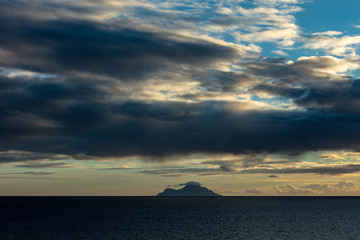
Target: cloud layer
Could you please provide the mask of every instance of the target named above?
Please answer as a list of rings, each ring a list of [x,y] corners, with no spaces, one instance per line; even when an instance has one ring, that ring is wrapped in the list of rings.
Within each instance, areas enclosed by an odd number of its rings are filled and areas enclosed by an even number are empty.
[[[359,109],[359,81],[351,73],[359,67],[355,46],[359,36],[340,36],[340,32],[328,31],[305,38],[295,23],[294,13],[301,11],[300,1],[256,1],[252,7],[245,8],[234,1],[213,5],[183,1],[165,1],[157,4],[145,1],[102,1],[83,4],[66,1],[0,1],[0,30],[3,34],[0,40],[0,151],[7,152],[13,149],[17,153],[33,152],[39,154],[103,157],[142,156],[152,158],[165,158],[169,156],[202,153],[242,154],[247,153],[293,153],[309,151],[351,149],[357,152],[360,148]],[[293,61],[282,58],[269,58],[261,56],[259,42],[276,42],[280,49],[302,43],[304,48],[325,50],[330,55],[301,57]],[[21,153],[0,158],[1,162],[22,161]],[[314,169],[310,172],[331,174],[332,168]],[[262,171],[267,174],[279,174],[292,169]],[[359,171],[350,165],[344,171]],[[232,170],[224,165],[222,170]]]

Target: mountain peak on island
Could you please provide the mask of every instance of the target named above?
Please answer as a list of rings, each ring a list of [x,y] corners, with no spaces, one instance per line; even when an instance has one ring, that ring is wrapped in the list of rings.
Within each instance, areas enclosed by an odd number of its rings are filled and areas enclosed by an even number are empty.
[[[183,184],[179,184],[179,186],[185,186],[182,188],[177,190],[172,188],[167,188],[161,193],[157,194],[157,196],[206,196],[213,197],[222,196],[210,190],[205,187],[202,187],[200,183],[195,182],[191,181]]]

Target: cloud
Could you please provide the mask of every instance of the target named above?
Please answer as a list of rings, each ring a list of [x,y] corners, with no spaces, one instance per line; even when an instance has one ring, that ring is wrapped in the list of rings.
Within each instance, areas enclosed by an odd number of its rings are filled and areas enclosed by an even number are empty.
[[[240,41],[253,42],[276,42],[282,46],[290,46],[294,45],[299,38],[299,27],[295,23],[295,19],[293,13],[303,10],[299,7],[295,7],[279,8],[272,1],[271,4],[266,6],[260,6],[256,8],[250,9],[246,9],[239,6],[239,13],[247,19],[248,28],[245,27],[239,31],[236,33],[234,33],[235,38]],[[270,1],[264,1],[262,2],[270,3]],[[241,30],[248,30],[246,32]]]
[[[301,97],[296,95],[295,96],[296,91],[300,91],[306,89],[310,89],[323,86],[326,87],[329,82],[336,81],[343,81],[350,80],[347,74],[359,68],[357,61],[350,59],[342,59],[330,56],[314,56],[310,57],[301,57],[295,62],[290,61],[285,63],[285,58],[276,58],[274,59],[268,58],[261,61],[247,63],[248,74],[252,74],[259,77],[264,78],[264,80],[253,85],[254,90],[259,90],[260,87],[277,90],[286,90],[288,94],[287,97]],[[268,79],[274,79],[270,83]],[[288,95],[291,93],[295,95]]]
[[[337,183],[334,187],[337,189],[354,190],[360,191],[358,190],[360,190],[359,185],[358,187],[355,183],[347,181],[341,181]]]
[[[180,184],[177,186],[201,186],[203,185],[199,183],[194,181],[190,181],[190,182]]]
[[[133,9],[133,15],[138,16],[138,21],[145,21],[148,26],[155,27],[159,25],[164,28],[179,29],[180,31],[197,33],[197,35],[211,35],[221,38],[221,34],[228,34],[240,41],[255,43],[253,42],[275,41],[280,45],[287,46],[292,45],[299,37],[299,29],[295,22],[295,18],[293,14],[302,10],[297,4],[301,4],[301,1],[270,1],[255,1],[250,4],[246,4],[246,8],[242,6],[242,2],[236,1],[217,1],[215,5],[207,2],[175,1],[162,1],[155,4],[150,0],[145,2],[153,7],[149,8],[140,7]],[[178,11],[178,6],[182,6],[183,11]]]
[[[360,165],[356,164],[346,164],[346,162],[338,162],[327,165],[323,163],[311,163],[298,160],[302,156],[295,157],[290,154],[285,155],[281,154],[257,154],[251,153],[249,154],[237,155],[229,159],[209,160],[198,163],[207,166],[205,167],[190,168],[182,167],[170,168],[150,169],[139,171],[140,174],[145,174],[167,176],[197,176],[220,175],[242,176],[257,174],[264,175],[270,178],[277,178],[283,174],[289,175],[296,174],[308,175],[313,174],[334,176],[339,175],[352,174],[360,172]],[[279,158],[279,156],[290,159],[285,159]]]
[[[137,80],[146,78],[163,69],[170,69],[181,66],[185,67],[196,66],[206,67],[218,61],[223,61],[236,57],[237,51],[232,48],[194,37],[189,37],[168,33],[160,33],[119,27],[113,28],[104,26],[94,22],[72,21],[60,19],[55,21],[33,22],[30,18],[25,25],[20,19],[14,22],[11,27],[5,24],[9,19],[0,16],[0,30],[6,34],[0,41],[1,46],[11,55],[10,59],[0,59],[0,65],[7,67],[15,67],[20,66],[24,69],[57,74],[67,74],[71,72],[84,72],[115,77],[122,81]],[[23,31],[14,31],[19,28]],[[24,49],[19,52],[19,48]]]
[[[38,176],[51,175],[56,173],[52,172],[38,172],[31,171],[27,172],[21,172],[5,173],[0,173],[0,174],[5,175],[25,175]]]
[[[279,62],[273,62],[269,61],[261,63],[252,63],[249,69],[256,75],[272,77],[274,81],[268,82],[263,82],[253,87],[252,91],[257,94],[268,98],[275,97],[281,97],[290,98],[296,104],[307,109],[326,109],[334,112],[347,113],[357,113],[356,104],[358,100],[357,94],[358,84],[358,79],[352,79],[346,74],[359,68],[358,62],[348,59],[341,59],[329,56],[314,57],[301,57],[295,62],[290,62],[286,64]],[[349,102],[352,102],[351,108]]]
[[[138,173],[144,174],[168,176],[170,175],[185,176],[196,176],[238,174],[240,175],[259,174],[267,174],[269,178],[277,178],[279,174],[309,174],[332,175],[342,175],[356,173],[360,172],[360,165],[356,164],[342,164],[326,166],[319,164],[311,164],[308,166],[299,163],[298,165],[296,161],[290,162],[291,161],[284,162],[280,161],[274,162],[255,162],[250,165],[240,161],[223,161],[224,163],[220,161],[208,161],[202,163],[202,164],[219,166],[216,168],[169,168],[145,170],[139,171]],[[232,166],[229,169],[228,166]],[[232,162],[232,164],[228,163]]]
[[[303,194],[311,194],[312,192],[310,190],[298,188],[290,184],[286,185],[281,185],[273,187],[273,190],[278,194],[288,194],[292,195]]]
[[[136,168],[122,167],[115,167],[111,168],[99,168],[95,170],[108,171],[110,171],[117,170],[115,171],[120,170],[125,170],[138,169]]]
[[[314,183],[309,185],[301,186],[301,188],[311,191],[315,194],[348,194],[355,193],[360,191],[360,187],[356,184],[350,181],[344,180],[342,180],[335,184],[322,184]]]
[[[305,39],[305,43],[304,47],[309,49],[316,50],[323,50],[331,54],[338,56],[356,56],[357,45],[360,43],[360,36],[357,35],[353,36],[349,36],[335,37],[339,34],[324,34],[316,36]]]
[[[302,0],[256,0],[255,2],[259,4],[274,5],[284,5],[286,6],[288,4],[297,4],[303,2]]]
[[[272,52],[272,53],[283,56],[288,56],[288,54],[281,50],[275,50],[273,51]]]
[[[139,171],[138,173],[144,174],[157,175],[161,175],[167,177],[176,177],[184,175],[190,176],[189,175],[205,176],[210,175],[217,175],[221,173],[222,172],[218,169],[202,168],[182,168],[178,169],[163,169],[147,170]]]
[[[351,70],[357,69],[359,68],[359,64],[357,62],[345,59],[341,59],[330,56],[323,56],[317,57],[313,56],[311,57],[303,57],[299,58],[297,62],[295,62],[293,66],[295,70],[300,69],[305,70],[305,69],[313,71],[313,75],[318,76],[322,74],[331,73],[346,73],[350,71]]]
[[[68,160],[72,158],[73,157],[63,154],[56,154],[40,153],[36,153],[28,151],[14,150],[9,150],[5,151],[0,151],[0,162],[2,163],[13,162],[24,162],[29,161],[33,162],[29,164],[17,165],[20,167],[29,167],[33,166],[35,168],[47,167],[54,166],[63,167],[68,164],[66,163],[43,163],[43,161],[56,160]]]
[[[356,140],[359,119],[357,115],[325,114],[320,111],[297,112],[271,111],[260,112],[254,111],[243,113],[235,113],[228,109],[226,103],[209,102],[205,103],[161,103],[159,108],[155,102],[151,104],[137,103],[126,103],[122,105],[104,104],[89,103],[69,104],[62,106],[27,108],[41,117],[55,122],[56,126],[35,126],[28,117],[21,118],[23,122],[8,119],[15,114],[10,111],[1,116],[2,136],[0,140],[3,149],[16,149],[34,152],[49,152],[55,154],[74,155],[80,153],[84,153],[89,156],[105,157],[141,155],[151,157],[164,157],[168,155],[199,153],[228,153],[239,154],[254,151],[259,153],[264,152],[283,152],[306,151],[325,149],[331,150],[348,149],[359,150],[359,144]],[[4,103],[14,110],[25,107],[20,105],[14,107],[15,101]],[[1,161],[10,161],[8,156]],[[127,104],[131,104],[131,108],[126,108]]]
[[[255,188],[249,188],[247,189],[246,189],[244,193],[247,194],[256,194],[254,195],[259,194],[263,193],[259,190]]]
[[[325,184],[309,184],[311,185],[302,186],[302,188],[309,189],[319,192],[327,192],[331,191],[331,187],[329,185]]]
[[[344,33],[337,31],[326,31],[324,32],[320,32],[314,33],[311,35],[318,36],[332,36],[341,35]]]
[[[16,165],[16,167],[23,168],[66,168],[71,167],[66,163],[32,163],[34,164],[30,164]]]
[[[228,160],[211,160],[202,162],[202,164],[207,165],[209,165],[218,166],[220,171],[227,172],[238,172],[242,169],[248,169],[256,167],[257,168],[274,166],[275,165],[279,165],[284,166],[290,164],[294,163],[293,162],[285,159],[273,159],[265,154],[253,154],[249,153],[251,154],[240,155],[236,155],[238,159]]]
[[[311,151],[348,149],[359,150],[358,84],[349,74],[360,67],[353,58],[341,58],[330,56],[301,57],[292,63],[285,58],[266,58],[260,55],[261,49],[252,42],[275,41],[282,46],[290,46],[298,41],[300,33],[293,14],[301,10],[297,5],[301,1],[257,1],[252,8],[236,7],[238,1],[227,1],[210,7],[207,2],[180,1],[148,2],[128,1],[115,3],[111,1],[89,2],[17,1],[5,2],[6,7],[0,8],[0,31],[4,34],[0,41],[0,147],[0,163],[17,161],[75,159],[138,156],[148,159],[165,159],[169,156],[201,153],[212,154],[285,153]],[[239,163],[230,162],[214,164],[215,168],[193,168],[164,171],[143,172],[147,173],[176,175],[184,173],[213,174],[238,171]],[[354,46],[358,38],[326,36],[311,36],[306,43],[309,48],[323,47],[327,39],[343,46]],[[217,38],[215,27],[226,26],[233,30],[228,34],[247,44],[230,43]],[[271,165],[252,158],[247,163],[248,168],[253,162]],[[325,40],[315,47],[315,39]],[[342,171],[356,171],[354,166]],[[188,10],[178,11],[179,5]],[[162,20],[170,18],[168,24]]]
[[[333,175],[337,175],[355,173],[360,172],[360,165],[354,164],[350,164],[346,165],[328,166],[321,167],[317,167],[295,168],[290,168],[272,169],[266,168],[268,169],[262,168],[264,169],[257,168],[259,169],[251,169],[241,170],[240,173],[243,174],[312,174]]]

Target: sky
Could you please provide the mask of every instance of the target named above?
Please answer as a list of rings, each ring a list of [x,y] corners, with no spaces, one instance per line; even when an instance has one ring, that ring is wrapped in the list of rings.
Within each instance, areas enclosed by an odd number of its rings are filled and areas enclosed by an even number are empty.
[[[31,195],[67,195],[144,196],[155,195],[168,186],[177,186],[190,181],[195,181],[222,195],[228,196],[347,195],[360,195],[360,18],[358,12],[360,4],[359,0],[224,0],[202,1],[178,0],[77,0],[0,0],[0,195],[26,196]]]

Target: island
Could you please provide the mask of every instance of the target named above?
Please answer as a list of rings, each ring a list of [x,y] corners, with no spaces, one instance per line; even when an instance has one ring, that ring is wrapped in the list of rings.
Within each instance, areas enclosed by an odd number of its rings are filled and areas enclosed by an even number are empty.
[[[159,197],[175,197],[192,196],[197,197],[201,196],[208,197],[218,197],[223,196],[210,190],[205,187],[202,187],[200,183],[192,181],[182,184],[177,185],[180,186],[185,186],[182,188],[177,190],[172,188],[167,188],[162,192],[156,195]]]

